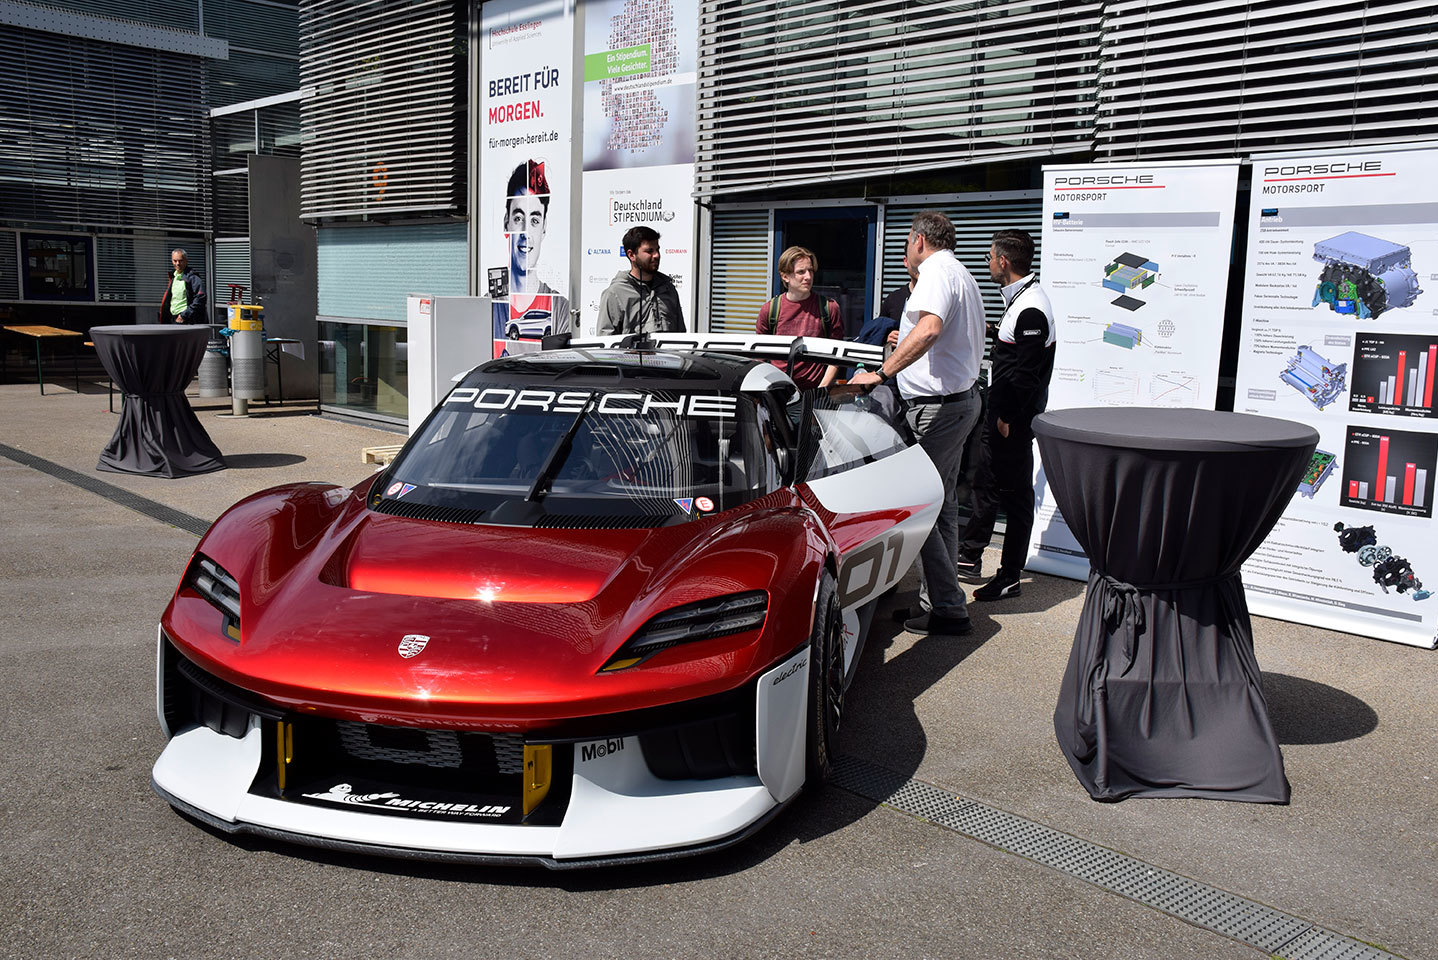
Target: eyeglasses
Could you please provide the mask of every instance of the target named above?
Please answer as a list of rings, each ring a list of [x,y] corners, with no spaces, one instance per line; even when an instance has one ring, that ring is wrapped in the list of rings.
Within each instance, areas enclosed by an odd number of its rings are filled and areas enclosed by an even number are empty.
[[[991,251],[985,253],[984,257],[985,263],[992,263],[1003,258],[1003,255],[996,255]]]

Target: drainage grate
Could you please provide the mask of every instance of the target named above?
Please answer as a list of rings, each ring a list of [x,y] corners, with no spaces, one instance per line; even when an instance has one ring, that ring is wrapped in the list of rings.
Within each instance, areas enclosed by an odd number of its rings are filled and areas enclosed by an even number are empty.
[[[969,799],[852,756],[840,756],[834,764],[832,782],[835,786],[1052,868],[1287,960],[1394,960],[1394,955],[1342,936],[1295,917],[1018,816]]]
[[[154,519],[201,537],[210,526],[209,522],[132,493],[121,488],[0,443],[0,455],[92,493]]]

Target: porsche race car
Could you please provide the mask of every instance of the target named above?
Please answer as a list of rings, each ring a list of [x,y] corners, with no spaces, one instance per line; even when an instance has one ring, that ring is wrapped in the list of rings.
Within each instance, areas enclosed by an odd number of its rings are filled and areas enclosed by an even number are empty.
[[[910,568],[942,504],[942,483],[923,450],[903,443],[882,393],[847,398],[798,389],[768,358],[879,362],[878,347],[790,338],[663,335],[646,342],[603,340],[486,362],[463,376],[385,469],[353,487],[296,483],[259,492],[230,507],[203,536],[158,626],[157,711],[168,742],[153,768],[154,789],[179,811],[221,830],[346,850],[451,861],[524,862],[563,867],[669,857],[727,846],[755,831],[828,768],[874,603]]]

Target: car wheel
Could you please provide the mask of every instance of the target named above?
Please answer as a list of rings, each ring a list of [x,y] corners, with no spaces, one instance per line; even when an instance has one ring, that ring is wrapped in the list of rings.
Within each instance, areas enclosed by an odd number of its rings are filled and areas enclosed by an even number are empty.
[[[506,339],[513,340],[519,339],[520,334],[520,330],[517,324],[511,324],[506,331]]]
[[[816,784],[828,779],[837,746],[837,737],[842,719],[844,694],[843,641],[843,622],[833,576],[825,570],[818,593],[815,619],[810,646],[809,695],[807,715],[806,758],[806,783]]]
[[[546,326],[543,331],[543,336],[547,337],[551,335],[551,327]]]

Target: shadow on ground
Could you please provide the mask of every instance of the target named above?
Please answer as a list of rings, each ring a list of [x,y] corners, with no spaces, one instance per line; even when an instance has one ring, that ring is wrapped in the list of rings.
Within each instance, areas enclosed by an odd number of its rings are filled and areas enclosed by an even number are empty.
[[[1265,672],[1262,676],[1264,692],[1275,733],[1281,745],[1311,745],[1336,743],[1362,737],[1378,727],[1378,715],[1368,704],[1354,696],[1332,686],[1292,676]]]
[[[269,468],[294,465],[305,462],[306,458],[300,455],[292,454],[269,454],[224,454],[223,458],[227,468],[240,470]]]

